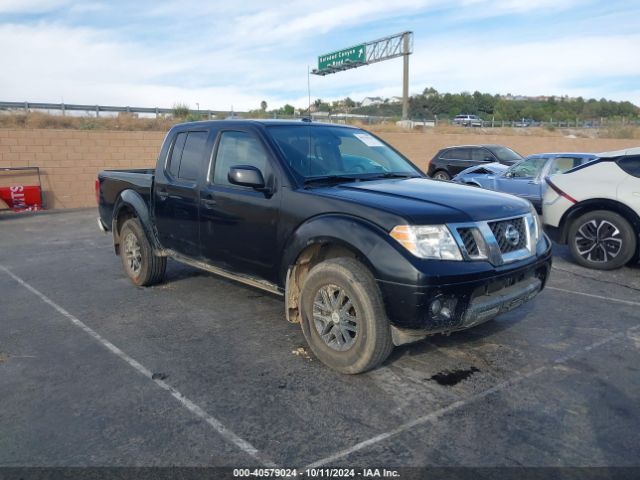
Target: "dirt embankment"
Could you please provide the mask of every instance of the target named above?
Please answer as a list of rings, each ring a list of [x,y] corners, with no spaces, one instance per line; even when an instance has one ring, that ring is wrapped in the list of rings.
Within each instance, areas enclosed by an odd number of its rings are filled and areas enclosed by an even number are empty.
[[[474,133],[465,131],[460,133],[443,133],[435,132],[413,133],[389,132],[375,132],[379,136],[392,145],[423,169],[427,169],[428,163],[441,148],[456,145],[483,144],[499,144],[507,146],[525,156],[535,153],[552,152],[581,152],[596,153],[640,146],[640,140],[634,139],[621,139],[578,137],[574,135],[565,136],[557,135],[553,136],[528,134],[516,135],[510,133],[494,134]]]

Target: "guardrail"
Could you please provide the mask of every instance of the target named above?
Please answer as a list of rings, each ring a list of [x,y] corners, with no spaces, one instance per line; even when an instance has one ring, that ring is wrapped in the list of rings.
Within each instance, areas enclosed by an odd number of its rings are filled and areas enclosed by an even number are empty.
[[[77,104],[29,102],[10,102],[0,101],[0,110],[54,110],[61,111],[63,115],[67,111],[81,111],[95,113],[96,117],[102,112],[155,114],[156,118],[160,115],[174,114],[175,108],[116,106]],[[628,119],[624,121],[603,119],[559,121],[551,119],[549,121],[507,120],[482,120],[481,127],[486,128],[523,127],[594,128],[630,126],[640,126],[640,119]],[[312,112],[311,116],[314,120],[335,123],[345,123],[349,121],[358,121],[368,124],[373,124],[393,121],[395,117],[331,112]],[[188,109],[190,115],[205,116],[209,119],[235,117],[243,117],[249,112],[236,112],[212,110]],[[421,124],[426,123],[430,126],[441,124],[453,124],[453,120],[432,118],[411,118],[413,123]],[[299,119],[309,115],[286,115],[273,112],[263,116],[263,118],[286,119]]]
[[[118,106],[76,104],[56,103],[24,102],[10,102],[0,101],[0,109],[19,110],[23,110],[27,111],[34,110],[57,110],[63,113],[67,111],[77,111],[94,112],[98,117],[101,112],[122,113],[132,113],[155,114],[157,118],[161,114],[173,114],[175,109],[171,108]],[[224,111],[189,109],[189,113],[195,115],[206,115],[209,119],[221,116],[225,117],[234,112]],[[237,114],[242,112],[235,112]]]
[[[634,126],[640,126],[640,120],[613,121],[611,120],[578,120],[559,121],[549,120],[550,121],[504,120],[482,120],[480,125],[459,125],[468,127],[501,128],[510,127],[517,128],[540,127],[569,128],[602,128],[611,127]],[[457,125],[453,121],[445,120],[441,120],[436,123],[448,123],[452,125]]]

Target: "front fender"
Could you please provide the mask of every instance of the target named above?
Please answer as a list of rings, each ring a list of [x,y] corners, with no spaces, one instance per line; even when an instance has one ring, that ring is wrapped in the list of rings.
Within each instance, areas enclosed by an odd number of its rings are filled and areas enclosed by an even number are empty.
[[[337,214],[328,214],[313,218],[302,224],[291,236],[284,249],[283,261],[281,267],[281,279],[285,279],[289,267],[295,264],[301,253],[310,245],[329,243],[347,248],[355,252],[370,269],[375,278],[391,281],[404,280],[418,277],[418,271],[400,251],[401,247],[391,238],[385,230],[372,223],[357,217]]]
[[[118,224],[121,212],[125,209],[131,210],[139,220],[149,241],[155,250],[162,250],[154,230],[149,207],[141,195],[135,191],[129,189],[121,192],[114,206],[112,220],[112,229],[114,237],[114,244],[119,244],[119,229],[122,226]]]

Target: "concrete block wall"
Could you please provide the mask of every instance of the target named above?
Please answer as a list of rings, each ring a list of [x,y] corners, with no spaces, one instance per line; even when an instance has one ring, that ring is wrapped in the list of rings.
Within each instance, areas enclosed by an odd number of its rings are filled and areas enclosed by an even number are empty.
[[[41,171],[46,207],[50,209],[74,208],[95,206],[94,184],[97,173],[104,169],[148,168],[154,166],[165,132],[56,130],[0,129],[0,167],[39,166]],[[577,151],[596,152],[626,148],[640,145],[639,140],[598,139],[555,137],[536,137],[529,135],[509,136],[473,134],[404,133],[388,132],[378,134],[422,168],[426,170],[428,162],[441,147],[460,144],[497,143],[506,145],[525,155],[538,152],[563,151]],[[33,177],[1,174],[0,186],[33,183]]]
[[[126,168],[147,167],[155,164],[158,148],[164,137],[164,132],[134,132],[63,130],[44,129],[40,130],[16,129],[0,129],[0,167],[40,166],[46,208],[75,208],[95,205],[94,181],[99,170],[111,168]],[[0,185],[14,184],[17,180],[26,183],[32,181],[33,177],[26,178],[3,174],[0,178]]]

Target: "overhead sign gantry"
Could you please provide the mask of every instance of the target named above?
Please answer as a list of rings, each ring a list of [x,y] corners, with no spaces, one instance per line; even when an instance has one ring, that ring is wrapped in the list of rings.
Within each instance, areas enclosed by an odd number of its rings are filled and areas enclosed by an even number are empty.
[[[354,46],[319,56],[317,69],[312,70],[312,74],[323,76],[402,56],[403,60],[403,97],[402,118],[407,120],[408,114],[408,88],[409,56],[412,52],[413,44],[413,31],[404,32]]]

